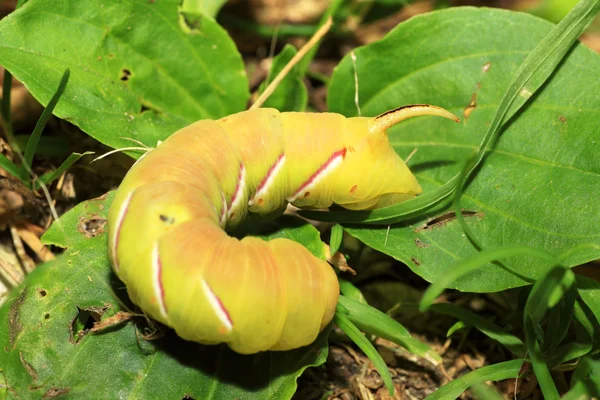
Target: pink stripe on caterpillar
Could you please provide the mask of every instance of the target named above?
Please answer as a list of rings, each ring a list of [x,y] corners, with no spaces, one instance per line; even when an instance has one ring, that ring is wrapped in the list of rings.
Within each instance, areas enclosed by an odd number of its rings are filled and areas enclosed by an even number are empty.
[[[263,195],[268,191],[273,184],[277,175],[281,170],[285,162],[286,157],[284,153],[281,153],[273,165],[269,169],[266,175],[261,182],[257,188],[256,192],[248,203],[249,206],[252,206],[257,198],[259,199]]]
[[[222,227],[225,226],[227,218],[227,208],[228,210],[227,202],[226,198],[223,192],[221,192],[222,206],[220,214],[219,222]]]
[[[233,327],[233,323],[229,314],[229,313],[218,296],[215,294],[206,281],[202,278],[201,282],[204,292],[216,315],[223,325],[227,332],[231,331]]]
[[[120,210],[119,211],[116,223],[116,231],[113,237],[112,250],[112,263],[115,271],[119,271],[119,267],[117,254],[117,250],[121,228],[133,193],[132,191],[126,198],[123,202]]]
[[[238,177],[238,181],[236,185],[234,193],[231,199],[230,205],[229,205],[227,213],[227,218],[230,218],[234,212],[241,204],[243,198],[243,194],[246,189],[246,171],[244,165],[240,162],[240,169]]]
[[[164,287],[162,281],[162,265],[159,254],[159,248],[157,242],[154,246],[152,254],[152,272],[154,287],[154,291],[159,307],[161,313],[163,318],[167,319],[167,311],[165,301],[165,294]]]
[[[343,148],[344,149],[332,153],[328,160],[311,175],[287,200],[288,202],[293,203],[299,196],[301,194],[315,185],[322,179],[335,169],[338,165],[339,166],[344,159],[346,155],[347,149]]]

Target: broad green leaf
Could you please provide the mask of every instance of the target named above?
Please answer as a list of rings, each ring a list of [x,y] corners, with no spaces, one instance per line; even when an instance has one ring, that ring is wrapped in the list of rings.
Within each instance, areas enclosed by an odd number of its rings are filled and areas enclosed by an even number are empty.
[[[380,41],[356,50],[356,67],[359,83],[359,100],[363,115],[374,115],[402,105],[414,103],[433,103],[462,116],[475,94],[476,106],[462,125],[431,117],[412,119],[389,131],[390,140],[399,154],[404,157],[418,148],[409,165],[420,181],[426,194],[447,182],[462,168],[464,160],[476,149],[512,76],[528,54],[552,28],[551,24],[529,15],[500,10],[465,8],[455,8],[419,16],[400,25]],[[600,79],[600,57],[581,45],[574,48],[549,81],[510,123],[468,187],[460,203],[468,212],[467,223],[487,248],[522,243],[557,253],[583,242],[598,242],[600,203],[591,200],[590,195],[600,190],[600,165],[596,161],[596,153],[600,144],[600,134],[596,125],[600,100],[593,87]],[[456,260],[470,258],[476,251],[450,213],[439,219],[416,219],[393,226],[387,234],[387,228],[347,227],[348,232],[368,245],[405,263],[415,272],[431,282],[439,279]],[[491,263],[453,282],[452,287],[466,291],[495,291],[522,285],[541,276],[545,270],[544,262],[525,255],[504,261],[505,265],[520,272],[520,278]],[[335,71],[329,90],[328,102],[330,110],[350,116],[357,113],[354,101],[354,67],[350,57],[346,57]],[[600,250],[590,248],[572,254],[563,261],[572,266],[600,257]],[[442,204],[428,214],[431,218],[443,216]]]
[[[308,91],[303,81],[303,76],[298,65],[296,65],[281,82],[270,96],[261,107],[265,108],[268,107],[276,108],[280,111],[305,111],[308,101]],[[268,77],[268,81],[262,84],[259,91],[262,93],[267,86],[281,71],[297,52],[293,46],[288,44],[282,50],[273,60]]]
[[[488,381],[498,381],[517,377],[523,364],[523,358],[514,360],[503,362],[497,364],[489,365],[468,373],[444,385],[432,394],[427,396],[425,400],[443,400],[456,399],[465,391],[474,385]]]
[[[266,240],[278,238],[286,238],[300,243],[310,251],[315,256],[325,260],[326,258],[324,243],[321,241],[319,232],[314,226],[295,216],[284,215],[276,220],[262,226],[260,233],[251,234],[253,236],[260,237]]]
[[[124,137],[139,140],[152,147],[182,126],[203,118],[218,118],[244,109],[248,98],[248,84],[241,57],[226,32],[212,19],[201,16],[191,28],[178,13],[179,0],[152,1],[142,0],[128,0],[117,2],[66,0],[30,0],[0,22],[0,63],[25,85],[42,104],[47,104],[58,85],[62,72],[67,68],[72,69],[69,84],[54,113],[59,117],[70,121],[95,138],[112,147],[132,146]]]
[[[145,340],[142,335],[148,334],[148,324],[142,316],[96,334],[78,330],[86,320],[77,322],[87,312],[104,312],[103,320],[130,306],[124,286],[111,271],[107,257],[107,238],[104,225],[113,193],[106,196],[80,204],[54,224],[43,237],[44,242],[66,247],[65,253],[51,263],[44,264],[35,270],[0,309],[0,365],[0,376],[19,398],[39,398],[54,393],[67,393],[70,397],[80,399],[115,398],[208,399],[289,399],[295,391],[297,378],[307,367],[324,363],[327,355],[328,327],[311,346],[287,352],[265,352],[252,356],[240,356],[224,346],[204,346],[181,340],[171,330],[164,328],[165,336],[154,340]],[[111,360],[106,363],[93,360]],[[99,388],[107,389],[110,381],[110,392]]]

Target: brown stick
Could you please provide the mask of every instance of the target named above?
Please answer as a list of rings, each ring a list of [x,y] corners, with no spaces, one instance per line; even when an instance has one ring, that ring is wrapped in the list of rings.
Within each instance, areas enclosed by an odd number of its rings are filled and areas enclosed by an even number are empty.
[[[280,83],[291,70],[329,30],[332,24],[332,20],[330,16],[323,26],[322,25],[312,37],[294,56],[286,65],[282,70],[252,105],[250,109],[259,108],[275,90]]]

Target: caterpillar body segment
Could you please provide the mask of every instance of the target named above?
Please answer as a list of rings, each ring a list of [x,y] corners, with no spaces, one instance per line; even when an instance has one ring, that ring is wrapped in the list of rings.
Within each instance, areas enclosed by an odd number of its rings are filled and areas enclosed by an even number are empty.
[[[118,189],[109,213],[109,255],[114,271],[126,285],[132,301],[153,318],[175,329],[182,338],[206,344],[226,343],[237,352],[247,354],[268,350],[287,350],[310,344],[333,317],[339,293],[338,281],[333,269],[298,243],[283,238],[266,242],[249,236],[241,240],[228,236],[225,229],[241,222],[249,211],[267,215],[281,209],[289,202],[299,207],[326,208],[335,203],[350,209],[367,209],[396,203],[416,196],[422,191],[417,180],[389,144],[385,129],[408,116],[430,114],[456,118],[438,107],[420,105],[418,112],[409,107],[392,111],[384,118],[346,118],[338,114],[281,113],[273,109],[254,109],[216,120],[201,120],[176,132],[132,167]]]

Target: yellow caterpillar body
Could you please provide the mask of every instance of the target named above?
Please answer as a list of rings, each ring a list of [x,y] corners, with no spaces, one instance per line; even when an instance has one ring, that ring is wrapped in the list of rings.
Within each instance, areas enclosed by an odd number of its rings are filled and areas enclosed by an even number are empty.
[[[299,207],[326,208],[334,203],[353,210],[374,208],[396,203],[416,196],[422,191],[416,179],[390,145],[385,130],[404,118],[425,114],[456,118],[445,110],[427,104],[400,108],[374,118],[346,118],[338,114],[281,113],[273,109],[249,110],[217,120],[202,120],[180,130],[136,162],[119,187],[109,213],[109,254],[114,271],[126,285],[132,301],[154,319],[174,328],[181,338],[207,344],[226,343],[235,351],[246,354],[269,350],[287,350],[310,344],[333,317],[339,292],[336,275],[328,263],[315,257],[298,243],[285,239],[266,241],[250,237],[239,240],[228,236],[225,229],[240,223],[248,212],[267,214],[283,209],[289,202]]]

